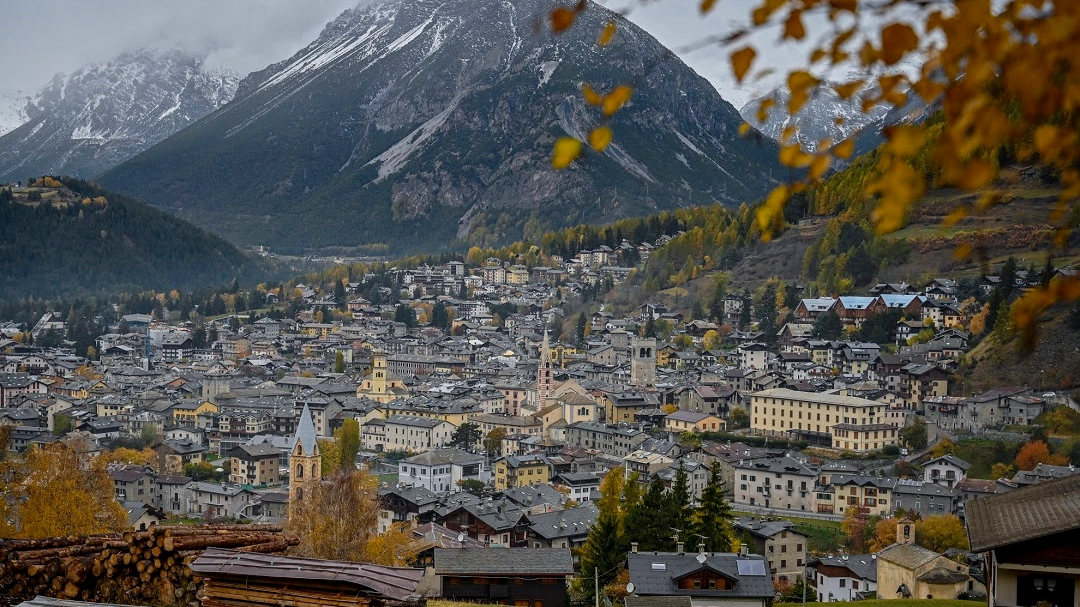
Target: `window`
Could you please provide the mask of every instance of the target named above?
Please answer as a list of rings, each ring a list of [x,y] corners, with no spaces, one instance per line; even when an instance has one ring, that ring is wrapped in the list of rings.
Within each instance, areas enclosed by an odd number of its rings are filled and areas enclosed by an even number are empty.
[[[841,578],[839,581],[839,587],[844,588],[846,587],[846,582],[848,581],[844,578]]]

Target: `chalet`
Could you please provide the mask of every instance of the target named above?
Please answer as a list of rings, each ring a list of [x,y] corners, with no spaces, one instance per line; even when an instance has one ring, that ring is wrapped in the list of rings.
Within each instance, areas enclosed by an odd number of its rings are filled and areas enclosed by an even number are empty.
[[[46,384],[37,378],[25,373],[15,372],[17,373],[0,373],[0,408],[4,408],[9,407],[9,401],[17,395],[22,394],[43,394],[47,393],[48,389]]]
[[[532,549],[543,548],[578,548],[584,544],[599,512],[593,502],[587,502],[574,508],[556,510],[534,514],[527,514],[529,545]]]
[[[673,432],[716,432],[726,430],[727,421],[715,415],[682,410],[669,414],[665,419],[664,429]]]
[[[789,521],[756,519],[752,517],[739,517],[732,522],[734,531],[748,540],[752,553],[765,555],[769,563],[771,573],[777,578],[793,583],[804,575],[808,551],[808,535],[795,530],[795,524]]]
[[[971,464],[951,454],[947,454],[924,463],[924,481],[939,484],[952,489],[957,486],[959,482],[965,479],[967,470],[971,468]]]
[[[394,523],[416,521],[422,523],[431,521],[435,514],[435,510],[441,499],[434,492],[422,487],[413,487],[395,486],[379,491],[380,508],[378,529],[379,533],[383,533]],[[479,500],[470,494],[460,494],[467,499]]]
[[[864,320],[880,309],[882,305],[879,298],[871,297],[849,296],[842,296],[837,301],[833,308],[836,312],[844,324],[850,326],[860,326]]]
[[[1080,498],[1080,475],[1064,478],[1017,490],[1006,495],[997,495],[975,500],[967,504],[967,527],[971,550],[984,555],[987,566],[988,607],[1031,605],[1075,605],[1080,593]]]
[[[813,322],[822,314],[830,310],[836,305],[837,301],[829,296],[825,298],[807,299],[802,299],[794,311],[796,318],[802,321],[808,321]]]
[[[557,607],[569,603],[566,580],[575,573],[570,548],[535,548],[528,550],[514,550],[494,548],[436,548],[434,552],[434,572],[440,581],[440,597],[450,600],[535,607]]]
[[[446,513],[440,516],[438,522],[455,531],[462,532],[490,547],[523,547],[527,545],[528,537],[528,526],[525,516],[525,511],[518,505],[504,499],[494,501],[486,501],[470,500],[455,507],[448,507]]]
[[[689,596],[692,607],[765,607],[771,604],[774,596],[773,580],[768,570],[768,563],[762,555],[705,552],[703,547],[697,552],[683,552],[681,542],[676,552],[660,553],[638,553],[635,545],[626,559],[633,597],[664,597]]]
[[[817,602],[852,601],[875,597],[877,588],[877,555],[865,554],[849,555],[845,554],[841,556],[823,556],[810,559],[810,580],[813,585],[811,592],[816,593]]]

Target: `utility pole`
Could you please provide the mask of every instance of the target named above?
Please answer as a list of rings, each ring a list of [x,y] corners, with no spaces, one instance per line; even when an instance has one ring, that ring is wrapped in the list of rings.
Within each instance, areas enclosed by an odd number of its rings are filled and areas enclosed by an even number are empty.
[[[594,595],[595,607],[600,607],[599,586],[598,567],[594,567]]]

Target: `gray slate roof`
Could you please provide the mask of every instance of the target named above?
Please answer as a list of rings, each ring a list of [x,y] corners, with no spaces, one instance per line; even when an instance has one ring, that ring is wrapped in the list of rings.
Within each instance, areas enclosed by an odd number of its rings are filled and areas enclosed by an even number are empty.
[[[969,501],[966,505],[967,524],[970,547],[973,552],[984,552],[1003,546],[1080,528],[1080,474],[1041,483],[1003,494],[985,497]]]
[[[380,596],[399,601],[415,598],[416,588],[424,572],[420,569],[388,567],[364,563],[349,563],[317,559],[289,557],[211,548],[198,557],[190,566],[195,573],[212,579],[222,577],[241,577],[253,584],[281,586],[292,585],[300,582],[345,584],[357,588],[357,594]]]
[[[435,568],[436,575],[470,575],[474,574],[495,575],[533,575],[544,574],[569,576],[574,573],[571,553],[568,548],[536,548],[526,549],[504,548],[462,548],[452,549],[436,548],[434,552]]]
[[[731,553],[707,553],[703,563],[698,561],[698,552],[683,553],[630,553],[627,559],[631,582],[635,585],[635,594],[667,596],[678,594],[692,596],[755,598],[771,598],[775,595],[768,563],[761,555],[739,555]],[[705,567],[709,568],[736,582],[732,590],[682,590],[678,588],[677,579]],[[739,561],[751,562],[756,561],[760,563],[762,575],[739,574]]]
[[[824,565],[847,568],[861,579],[877,582],[877,560],[870,554],[861,554],[859,555],[850,555],[846,557],[838,556],[831,556],[820,557],[816,559],[820,564]]]
[[[296,433],[293,440],[290,444],[290,452],[295,449],[295,445],[299,442],[301,444],[304,454],[310,455],[314,453],[317,445],[317,436],[315,430],[313,419],[311,415],[309,407],[305,403],[299,422]]]

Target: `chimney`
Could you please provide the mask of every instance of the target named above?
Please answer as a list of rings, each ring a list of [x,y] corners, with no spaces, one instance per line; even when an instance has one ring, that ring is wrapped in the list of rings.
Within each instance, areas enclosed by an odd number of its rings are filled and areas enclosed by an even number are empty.
[[[706,554],[706,544],[703,542],[699,542],[698,545],[699,554],[704,555]]]
[[[631,542],[631,553],[636,554],[638,553],[638,549],[639,545],[638,542]]]
[[[740,556],[748,556],[749,552],[747,543],[740,543],[740,547],[739,552]]]
[[[684,542],[680,541],[678,542],[677,543],[676,551],[679,555],[684,553]]]

